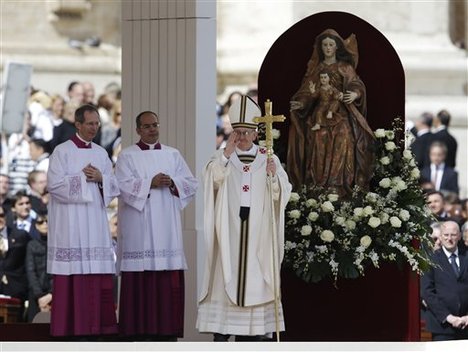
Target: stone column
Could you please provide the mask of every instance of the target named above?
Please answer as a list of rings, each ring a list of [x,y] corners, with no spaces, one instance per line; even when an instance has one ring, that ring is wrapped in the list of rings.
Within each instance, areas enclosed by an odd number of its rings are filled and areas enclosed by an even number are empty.
[[[135,118],[138,113],[145,110],[151,110],[159,114],[161,126],[160,137],[161,142],[179,149],[194,174],[200,178],[202,168],[215,148],[216,61],[216,2],[197,0],[160,1],[136,0],[122,2],[122,129],[123,148],[138,140],[135,130]],[[195,201],[184,210],[183,217],[184,244],[189,268],[186,272],[186,288],[185,335],[184,340],[193,341],[201,338],[195,328],[197,301],[197,238],[203,239],[203,199],[200,188]]]

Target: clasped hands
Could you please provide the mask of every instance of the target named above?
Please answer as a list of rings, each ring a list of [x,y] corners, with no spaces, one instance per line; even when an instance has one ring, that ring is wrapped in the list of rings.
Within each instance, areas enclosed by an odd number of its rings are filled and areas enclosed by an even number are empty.
[[[94,182],[98,183],[102,182],[102,175],[99,169],[98,169],[90,164],[89,164],[84,168],[82,170],[86,177],[86,181],[89,182]]]
[[[170,186],[174,183],[173,182],[170,176],[163,173],[159,173],[153,177],[151,183],[151,188],[166,187],[172,187]]]
[[[454,328],[465,329],[468,325],[468,315],[463,316],[461,317],[450,314],[447,318],[446,321],[451,324]]]

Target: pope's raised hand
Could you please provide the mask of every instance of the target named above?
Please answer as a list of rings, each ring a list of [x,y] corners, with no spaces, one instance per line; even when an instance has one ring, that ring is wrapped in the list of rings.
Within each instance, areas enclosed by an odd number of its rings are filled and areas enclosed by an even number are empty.
[[[240,139],[236,131],[232,131],[226,143],[226,145],[223,153],[225,157],[229,159],[231,155],[235,150],[237,146],[239,143]]]

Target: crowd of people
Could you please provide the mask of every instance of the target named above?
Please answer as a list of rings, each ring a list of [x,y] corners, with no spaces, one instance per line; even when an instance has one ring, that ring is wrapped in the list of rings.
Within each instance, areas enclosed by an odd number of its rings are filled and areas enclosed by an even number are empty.
[[[22,132],[2,137],[0,185],[0,293],[27,302],[18,319],[32,321],[38,312],[52,312],[51,334],[55,336],[87,336],[119,333],[132,339],[173,340],[183,336],[184,276],[186,265],[183,246],[180,212],[194,197],[198,184],[178,150],[159,143],[160,116],[151,111],[144,111],[135,118],[140,142],[120,151],[121,100],[119,86],[110,83],[96,100],[94,86],[89,82],[70,82],[67,97],[32,89]],[[262,147],[256,146],[257,127],[250,119],[261,114],[256,103],[257,91],[251,88],[247,93],[233,92],[224,104],[217,106],[217,150],[208,163],[203,174],[205,210],[206,275],[199,306],[198,330],[213,333],[215,341],[227,341],[232,334],[238,340],[262,340],[270,337],[276,326],[284,329],[282,310],[272,306],[272,283],[255,279],[272,276],[264,271],[272,251],[265,251],[256,264],[250,260],[252,248],[266,244],[265,223],[273,209],[269,209],[268,194],[273,198],[280,237],[284,230],[281,218],[292,187],[278,158],[268,159]],[[436,115],[425,113],[415,120],[410,147],[421,171],[421,187],[426,191],[427,203],[434,217],[433,233],[435,256],[445,253],[452,268],[458,265],[458,273],[468,275],[465,253],[468,242],[468,199],[460,199],[456,164],[457,142],[449,132],[450,114],[445,109]],[[451,284],[460,295],[450,296],[450,302],[457,310],[439,305],[445,290],[439,290],[440,268],[434,268],[422,278],[422,295],[426,318],[437,339],[466,337],[468,322],[468,298],[466,284]],[[121,275],[119,327],[116,320],[116,273]],[[239,115],[240,105],[252,107]],[[457,259],[449,259],[453,252]],[[245,287],[256,287],[251,292]],[[443,260],[434,256],[434,262]]]

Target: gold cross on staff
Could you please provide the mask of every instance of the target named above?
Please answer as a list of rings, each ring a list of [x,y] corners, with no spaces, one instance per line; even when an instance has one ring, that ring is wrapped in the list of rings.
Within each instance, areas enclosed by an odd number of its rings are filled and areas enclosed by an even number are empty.
[[[267,152],[268,157],[271,157],[273,154],[273,138],[272,131],[274,122],[282,122],[287,118],[283,115],[272,115],[272,103],[268,98],[265,103],[265,116],[261,117],[254,117],[252,122],[259,123],[265,123],[265,136]]]

